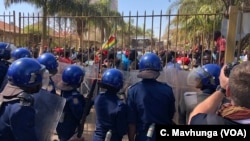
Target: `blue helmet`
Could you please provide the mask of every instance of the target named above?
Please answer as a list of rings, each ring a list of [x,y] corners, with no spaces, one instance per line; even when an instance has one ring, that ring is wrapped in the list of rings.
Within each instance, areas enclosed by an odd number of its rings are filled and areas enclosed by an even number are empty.
[[[168,62],[166,65],[166,69],[170,68],[174,68],[178,70],[182,70],[181,66],[182,67],[179,63]]]
[[[9,60],[11,56],[11,48],[9,43],[1,42],[0,43],[0,59]]]
[[[197,84],[200,83],[202,83],[203,88],[207,88],[210,89],[215,90],[216,88],[219,84],[219,78],[221,67],[219,65],[215,64],[207,64],[200,67],[199,67],[191,71],[188,77],[191,83],[192,79],[194,83],[195,80]]]
[[[44,65],[49,72],[49,73],[53,75],[57,73],[58,69],[57,66],[58,68],[58,63],[56,57],[51,53],[44,53],[37,58],[38,62],[39,62]]]
[[[21,87],[31,87],[35,86],[43,84],[42,83],[43,73],[45,69],[45,66],[41,65],[38,61],[32,58],[22,58],[13,62],[10,66],[7,73],[8,79],[12,84]]]
[[[76,65],[71,65],[67,66],[63,71],[62,76],[62,81],[68,85],[71,86],[75,87],[79,87],[83,80],[85,75],[85,73],[84,68],[83,70],[80,66]]]
[[[148,53],[144,54],[141,58],[139,62],[139,70],[141,71],[148,70],[161,71],[162,69],[162,64],[160,58],[154,53]]]
[[[110,69],[108,69],[103,73],[100,83],[105,85],[110,86],[118,90],[122,88],[123,86],[123,75],[120,70],[112,68]]]
[[[26,57],[31,58],[32,56],[31,52],[27,49],[25,48],[19,48],[15,49],[15,50],[11,52],[11,61],[14,61],[18,59]]]

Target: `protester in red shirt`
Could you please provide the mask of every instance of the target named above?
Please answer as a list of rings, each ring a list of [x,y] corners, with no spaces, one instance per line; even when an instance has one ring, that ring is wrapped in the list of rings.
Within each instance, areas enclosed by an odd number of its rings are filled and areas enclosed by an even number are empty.
[[[58,58],[58,61],[61,62],[69,64],[74,64],[75,63],[70,57],[70,51],[69,50],[65,50],[65,54],[63,54],[63,56]]]
[[[216,47],[217,57],[217,61],[216,61],[219,65],[223,66],[224,62],[225,51],[226,47],[226,41],[224,37],[222,35],[220,31],[215,31],[214,36],[214,40],[216,44],[215,49]]]

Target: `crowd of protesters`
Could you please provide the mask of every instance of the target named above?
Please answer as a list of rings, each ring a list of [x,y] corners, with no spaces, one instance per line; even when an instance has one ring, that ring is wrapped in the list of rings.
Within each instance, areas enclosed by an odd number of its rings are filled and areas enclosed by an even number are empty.
[[[21,137],[25,140],[30,139],[37,140],[36,126],[30,121],[35,122],[36,110],[33,106],[34,101],[33,96],[42,89],[52,94],[48,87],[50,81],[45,81],[44,70],[47,69],[49,78],[57,73],[57,69],[52,73],[46,65],[51,59],[41,63],[42,56],[48,53],[56,60],[53,67],[58,68],[58,62],[69,64],[62,72],[62,79],[59,84],[55,84],[60,90],[60,96],[66,99],[66,104],[62,112],[62,115],[56,130],[61,141],[68,140],[73,137],[83,115],[86,102],[84,96],[78,91],[84,79],[86,73],[84,68],[93,65],[98,65],[106,70],[100,78],[99,86],[107,90],[98,94],[93,103],[95,107],[97,118],[93,141],[101,141],[109,137],[111,141],[121,141],[124,135],[128,135],[129,141],[135,141],[155,140],[155,132],[153,128],[157,124],[163,124],[167,125],[180,124],[190,125],[197,124],[203,125],[210,124],[249,124],[250,115],[249,92],[248,86],[250,67],[247,50],[243,50],[242,54],[234,56],[236,60],[242,62],[231,66],[225,63],[226,42],[220,32],[216,32],[214,40],[216,44],[213,49],[207,49],[202,45],[199,44],[188,50],[167,50],[163,48],[139,50],[132,48],[114,47],[108,50],[100,50],[96,47],[82,48],[58,47],[51,49],[45,48],[41,51],[37,46],[30,48],[25,47],[11,48],[10,44],[1,42],[0,46],[3,53],[1,54],[2,72],[1,78],[2,92],[0,96],[0,113],[0,140],[9,140],[14,141],[22,134],[26,135]],[[163,68],[172,68],[188,73],[187,82],[201,91],[197,92],[186,92],[181,95],[181,100],[177,99],[174,91],[175,87],[165,82],[159,82],[158,79]],[[127,88],[125,101],[119,98],[118,93],[124,84],[123,71],[138,70],[137,78],[141,79]],[[30,108],[31,120],[24,119],[27,116],[19,111],[26,107]],[[16,130],[23,127],[28,128],[32,125],[32,129],[29,129],[31,136],[27,135],[21,130]],[[174,121],[174,113],[179,114],[178,121]],[[9,120],[17,124],[8,126]],[[23,72],[27,76],[23,77],[19,72]],[[16,117],[15,113],[19,113],[21,118]],[[37,89],[31,92],[31,86]],[[22,118],[26,123],[22,124]],[[73,125],[71,119],[75,119]],[[5,118],[9,116],[14,119]],[[177,106],[175,104],[180,101]]]

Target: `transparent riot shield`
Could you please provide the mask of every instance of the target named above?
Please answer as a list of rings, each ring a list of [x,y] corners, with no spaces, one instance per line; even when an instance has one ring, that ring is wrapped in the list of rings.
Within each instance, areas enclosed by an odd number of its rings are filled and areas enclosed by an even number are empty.
[[[56,128],[59,121],[65,105],[66,101],[66,99],[54,94],[49,93],[48,91],[42,90],[39,93],[35,94],[34,95],[34,107],[36,111],[35,124],[37,125],[35,126],[37,134],[39,141],[50,141],[53,134]]]
[[[161,70],[160,75],[157,79],[158,81],[162,82],[166,82],[166,74],[163,70],[162,72]]]
[[[190,71],[183,70],[179,70],[175,68],[168,68],[163,70],[163,73],[166,73],[163,75],[165,78],[165,82],[172,87],[176,102],[175,101],[176,107],[176,114],[174,118],[174,120],[177,124],[178,114],[178,105],[180,104],[180,100],[181,100],[185,92],[199,92],[200,90],[196,88],[192,85],[188,84],[187,79],[188,75]]]
[[[141,78],[138,78],[137,75],[139,71],[137,70],[132,70],[130,71],[121,71],[123,75],[123,86],[118,93],[118,95],[120,98],[121,99],[125,101],[127,97],[127,91],[130,86],[133,85],[141,80]]]
[[[94,79],[98,79],[99,75],[99,65],[97,64],[95,64],[90,66],[84,67],[85,73],[84,80],[81,86],[80,91],[84,96],[86,96],[90,90],[90,89],[92,86]],[[96,86],[94,93],[97,93],[97,89],[98,89]]]
[[[57,84],[61,81],[62,77],[62,73],[64,69],[65,68],[70,65],[72,64],[70,64],[59,62],[58,62],[58,71],[53,77],[52,75],[52,80],[53,80],[55,84]]]
[[[133,70],[129,71],[121,71],[123,75],[123,80],[124,78],[123,83],[123,89],[122,87],[121,91],[126,92],[126,89],[130,86],[140,81],[141,79],[142,78],[137,78],[138,71],[136,70]]]

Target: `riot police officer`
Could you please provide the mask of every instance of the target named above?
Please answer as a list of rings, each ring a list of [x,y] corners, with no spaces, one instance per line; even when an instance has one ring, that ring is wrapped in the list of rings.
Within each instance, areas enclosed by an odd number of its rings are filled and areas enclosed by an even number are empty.
[[[195,68],[188,74],[188,76],[187,80],[189,85],[201,90],[200,92],[185,92],[183,96],[181,96],[181,98],[180,102],[178,106],[178,115],[179,113],[178,120],[179,124],[187,124],[190,112],[191,112],[196,105],[205,99],[209,96],[214,92],[215,92],[217,87],[219,84],[220,66],[216,64],[206,64],[201,67]]]
[[[5,61],[9,63],[7,64],[11,64],[14,61],[18,59],[26,57],[30,58],[32,57],[31,53],[28,49],[24,48],[17,48],[12,44],[6,44],[4,45],[8,48],[11,48],[11,52],[10,49],[7,49],[5,53],[7,54],[5,56],[7,61]],[[3,82],[2,82],[0,90],[4,88],[8,81],[6,76],[3,80]],[[8,56],[9,54],[10,52],[10,57]]]
[[[17,48],[11,52],[11,57],[8,61],[11,63],[16,60],[22,58],[29,57],[27,58],[32,58],[32,54],[31,51],[26,48],[20,47],[22,48]]]
[[[118,91],[122,88],[123,84],[123,75],[120,70],[111,68],[112,69],[107,69],[103,74],[99,84],[100,87],[105,89],[106,91],[105,92],[101,92],[95,99],[94,104],[95,109],[97,118],[96,119],[96,127],[93,138],[93,141],[104,141],[106,136],[107,137],[107,139],[111,132],[111,134],[110,141],[122,141],[123,136],[127,133],[127,126],[128,128],[127,119],[127,106],[117,95]]]
[[[11,44],[3,42],[0,42],[0,92],[2,91],[4,87],[7,82],[7,78],[6,76],[8,68],[10,63],[7,62],[7,60],[9,60],[11,56]]]
[[[37,60],[30,58],[22,58],[13,62],[10,66],[7,73],[8,80],[9,80],[2,93],[0,96],[1,105],[0,110],[0,141],[38,141],[37,135],[35,129],[35,117],[36,111],[33,106],[34,100],[32,94],[36,93],[41,89],[42,83],[43,74],[45,67],[40,64]]]
[[[74,135],[76,130],[79,125],[84,111],[85,104],[85,100],[84,96],[78,91],[78,89],[84,79],[85,73],[84,69],[79,66],[75,65],[69,65],[63,70],[62,75],[62,80],[63,81],[59,82],[58,87],[61,91],[61,96],[65,98],[66,99],[66,103],[60,120],[57,126],[56,130],[60,141],[67,141]]]
[[[133,85],[129,88],[127,93],[128,115],[129,128],[128,135],[130,141],[146,141],[148,140],[155,141],[155,132],[151,130],[155,124],[163,124],[168,125],[173,124],[173,118],[175,111],[175,99],[172,88],[168,84],[160,82],[156,80],[160,74],[161,69],[162,71],[162,66],[160,58],[154,53],[147,53],[140,58],[139,65],[139,73],[137,76],[138,78],[142,78],[142,80]],[[150,134],[146,135],[149,130]]]
[[[56,89],[54,81],[52,80],[52,76],[54,76],[58,71],[58,63],[56,57],[51,53],[44,53],[42,54],[37,58],[38,62],[39,62],[45,66],[48,71],[49,76],[48,74],[47,78],[44,78],[43,89],[46,90],[47,90],[50,85],[51,89],[52,90],[49,90],[50,93],[55,94],[56,94]]]

